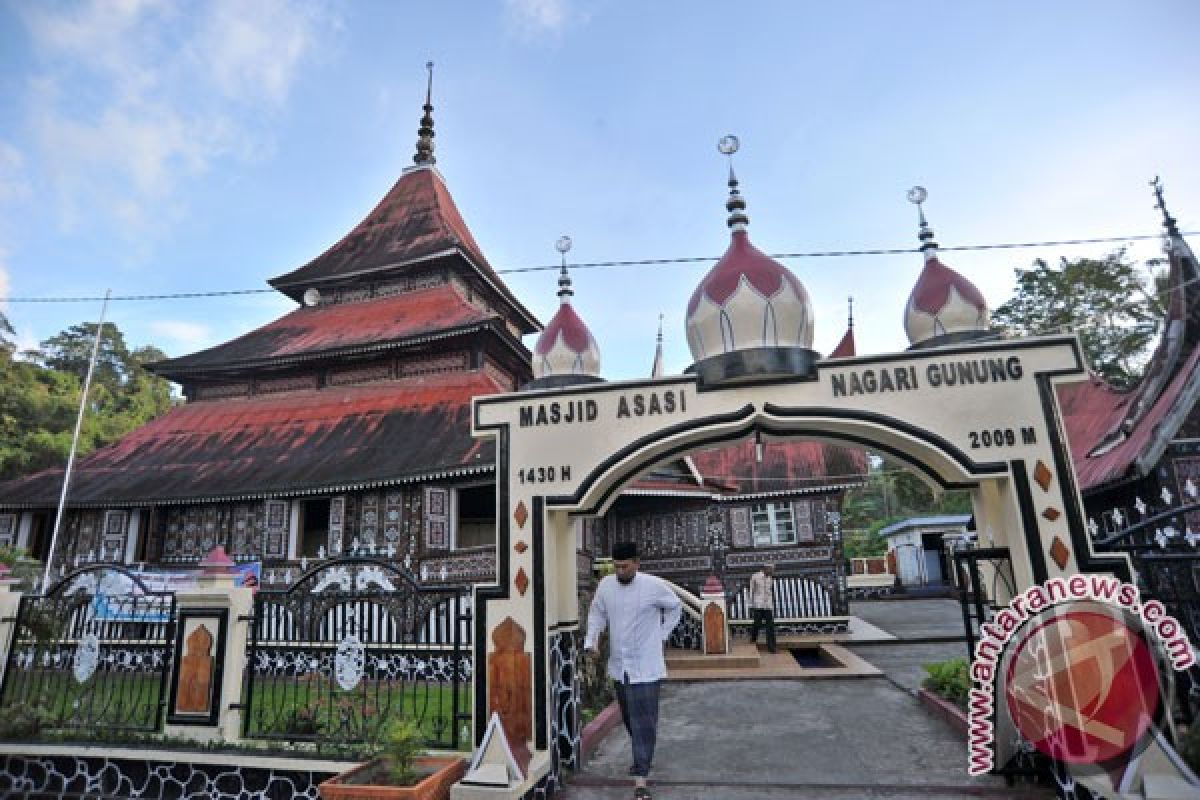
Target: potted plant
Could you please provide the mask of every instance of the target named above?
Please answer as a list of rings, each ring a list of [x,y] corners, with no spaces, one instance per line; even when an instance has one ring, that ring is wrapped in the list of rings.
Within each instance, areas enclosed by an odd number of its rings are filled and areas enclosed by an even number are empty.
[[[320,784],[319,791],[323,800],[448,800],[451,786],[464,776],[467,764],[460,756],[433,756],[424,754],[423,735],[418,726],[409,720],[398,720],[388,728],[383,739],[380,756]]]

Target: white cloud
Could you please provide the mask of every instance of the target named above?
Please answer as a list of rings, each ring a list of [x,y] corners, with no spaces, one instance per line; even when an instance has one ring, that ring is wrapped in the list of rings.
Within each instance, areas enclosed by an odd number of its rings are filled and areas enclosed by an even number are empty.
[[[188,352],[208,347],[215,343],[216,339],[212,330],[208,325],[180,320],[157,320],[149,323],[149,328],[157,336],[161,336],[171,341],[167,344],[175,344],[179,347],[162,347],[165,351]]]
[[[97,217],[114,224],[130,238],[141,238],[184,200],[179,188],[190,178],[205,173],[215,160],[230,157],[248,161],[268,148],[262,116],[283,106],[306,58],[316,51],[330,21],[315,0],[258,0],[248,3],[225,0],[199,4],[178,4],[154,0],[89,0],[71,9],[34,3],[22,10],[33,45],[44,67],[28,87],[30,119],[51,183],[59,197],[64,225],[73,226]],[[0,192],[4,185],[5,153],[0,148]]]
[[[568,0],[505,0],[506,17],[510,27],[521,38],[530,39],[547,35],[556,36],[562,33],[571,25],[586,21],[584,14],[569,5]]]

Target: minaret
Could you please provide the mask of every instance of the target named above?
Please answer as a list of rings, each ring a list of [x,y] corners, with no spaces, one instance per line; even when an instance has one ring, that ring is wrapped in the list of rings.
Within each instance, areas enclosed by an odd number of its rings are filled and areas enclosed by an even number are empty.
[[[909,297],[904,314],[904,325],[912,348],[934,347],[961,341],[981,338],[989,334],[989,310],[982,294],[970,281],[940,261],[933,232],[923,212],[923,203],[927,198],[927,191],[922,186],[915,186],[908,191],[907,199],[918,207],[920,249],[924,257],[924,267]]]
[[[813,308],[806,289],[789,269],[757,249],[749,240],[746,207],[732,163],[732,156],[739,148],[738,138],[729,134],[718,141],[718,151],[730,158],[726,223],[732,237],[727,251],[696,288],[687,307],[686,328],[689,347],[695,360],[693,367],[704,383],[798,374],[812,370],[816,355],[810,350],[813,337]]]
[[[600,351],[589,329],[572,307],[571,299],[574,293],[566,261],[566,253],[572,248],[572,239],[563,235],[556,242],[555,246],[562,260],[558,283],[559,308],[538,339],[534,349],[533,371],[535,379],[525,388],[546,388],[600,381]]]

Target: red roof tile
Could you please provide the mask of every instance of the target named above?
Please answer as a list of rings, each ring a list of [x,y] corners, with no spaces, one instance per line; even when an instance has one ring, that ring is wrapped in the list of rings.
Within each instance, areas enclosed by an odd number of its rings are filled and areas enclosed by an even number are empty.
[[[456,206],[440,174],[434,168],[414,168],[405,172],[366,218],[325,252],[304,266],[268,281],[271,285],[297,299],[305,289],[311,286],[374,272],[394,272],[402,267],[454,252],[463,254],[474,268],[512,304],[531,332],[539,328],[537,321],[510,291],[487,261]]]
[[[478,266],[491,272],[491,268],[462,218],[439,173],[429,168],[418,168],[405,172],[371,212],[336,244],[304,266],[271,280],[272,286],[310,285],[315,282],[357,274],[374,269],[401,265],[459,248]]]
[[[271,493],[376,484],[448,470],[489,467],[495,463],[491,442],[472,438],[470,430],[470,398],[504,391],[483,372],[445,374],[378,384],[185,404],[148,423],[116,443],[81,459],[72,478],[70,505],[119,505],[267,495]],[[62,470],[49,470],[0,485],[0,505],[55,506]]]
[[[740,494],[752,494],[803,490],[857,482],[865,479],[867,468],[865,452],[860,449],[811,441],[777,442],[764,443],[762,463],[756,461],[754,441],[749,440],[717,449],[694,453],[692,457],[705,481],[720,482],[732,487]]]
[[[1185,386],[1194,376],[1200,355],[1200,348],[1194,350],[1148,412],[1143,415],[1120,443],[1097,455],[1089,456],[1110,434],[1118,430],[1135,393],[1119,391],[1097,378],[1056,387],[1080,491],[1085,491],[1129,477],[1139,456],[1144,454],[1159,431],[1160,424],[1179,399]]]
[[[299,308],[255,330],[215,347],[153,365],[153,371],[166,375],[183,372],[298,357],[302,355],[384,344],[499,317],[470,304],[452,283],[363,302]]]
[[[853,327],[848,327],[846,332],[834,350],[828,358],[839,358],[852,357],[856,355],[856,347]]]

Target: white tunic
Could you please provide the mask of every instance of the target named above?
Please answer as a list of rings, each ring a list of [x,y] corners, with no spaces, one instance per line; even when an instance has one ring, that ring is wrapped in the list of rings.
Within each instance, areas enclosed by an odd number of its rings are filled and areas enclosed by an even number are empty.
[[[648,683],[667,677],[662,645],[680,620],[682,602],[667,583],[658,577],[638,572],[630,584],[622,585],[613,574],[600,581],[592,601],[588,617],[585,649],[594,649],[602,631],[607,627],[610,633],[608,671],[613,680],[632,683]]]

